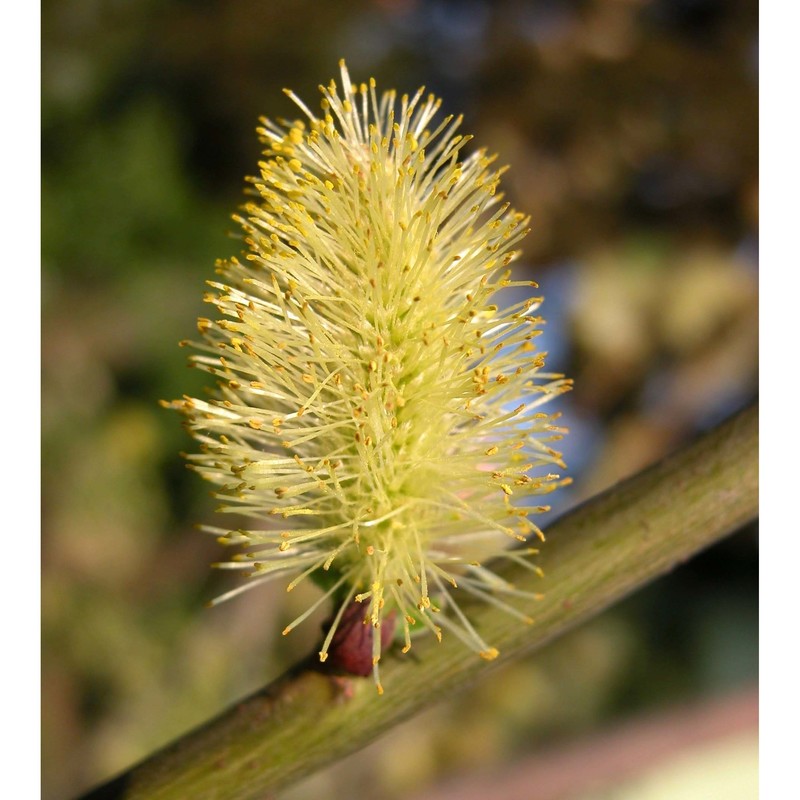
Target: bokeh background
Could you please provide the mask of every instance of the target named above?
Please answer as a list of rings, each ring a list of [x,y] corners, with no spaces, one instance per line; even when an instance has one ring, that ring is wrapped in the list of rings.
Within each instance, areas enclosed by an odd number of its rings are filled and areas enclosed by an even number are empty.
[[[445,110],[465,113],[465,129],[512,166],[503,185],[514,205],[534,218],[521,267],[542,286],[549,365],[575,378],[575,392],[559,401],[571,433],[563,445],[575,486],[553,498],[556,513],[643,467],[750,402],[757,393],[757,3],[753,0],[374,0],[270,2],[263,0],[45,0],[42,5],[42,287],[43,309],[42,713],[44,798],[62,800],[115,773],[276,675],[313,645],[319,627],[313,620],[285,639],[278,633],[308,598],[262,588],[209,612],[202,605],[226,585],[207,565],[219,557],[218,545],[192,529],[214,513],[208,488],[184,468],[178,452],[192,446],[175,416],[157,402],[201,391],[204,376],[187,368],[178,341],[192,334],[215,258],[240,252],[229,215],[242,203],[243,177],[254,172],[260,149],[254,131],[259,116],[294,116],[284,85],[311,103],[345,56],[354,78],[409,92],[423,84],[443,98]],[[535,796],[506,786],[515,775],[542,800],[604,798],[750,796],[755,762],[753,710],[757,663],[757,538],[751,526],[533,657],[514,664],[455,702],[448,701],[393,731],[361,753],[291,789],[283,797],[429,798]],[[644,730],[674,733],[674,747],[646,750]],[[676,744],[700,730],[712,731],[690,754]],[[669,761],[673,783],[668,791],[656,768]]]

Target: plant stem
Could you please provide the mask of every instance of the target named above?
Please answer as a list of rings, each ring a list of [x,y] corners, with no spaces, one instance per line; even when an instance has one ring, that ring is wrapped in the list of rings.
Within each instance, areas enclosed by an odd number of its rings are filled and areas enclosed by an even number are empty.
[[[371,679],[335,678],[319,672],[309,660],[117,778],[84,796],[84,800],[257,800],[370,743],[387,728],[485,676],[502,664],[543,645],[758,516],[758,408],[754,405],[683,450],[583,504],[550,526],[537,563],[544,569],[544,579],[511,562],[502,574],[521,589],[544,593],[544,599],[524,610],[536,619],[530,627],[489,604],[470,607],[470,618],[479,632],[501,652],[495,662],[482,661],[450,636],[440,645],[432,638],[418,640],[409,655],[387,656],[381,663],[385,694],[380,698]]]

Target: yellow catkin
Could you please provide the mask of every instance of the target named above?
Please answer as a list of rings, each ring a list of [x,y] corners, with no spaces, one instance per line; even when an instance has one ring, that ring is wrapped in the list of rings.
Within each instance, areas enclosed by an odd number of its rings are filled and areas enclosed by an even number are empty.
[[[381,629],[389,613],[402,622],[403,652],[412,647],[412,630],[452,634],[486,660],[499,654],[461,611],[457,597],[467,593],[504,607],[524,622],[532,618],[523,608],[537,598],[513,590],[484,565],[516,540],[542,534],[525,516],[544,509],[530,500],[566,482],[560,477],[561,455],[549,445],[563,433],[541,403],[571,388],[569,379],[541,371],[545,358],[534,346],[540,297],[507,304],[508,288],[530,292],[531,280],[514,280],[509,268],[529,220],[500,201],[497,189],[502,171],[484,151],[466,152],[470,137],[460,135],[461,117],[438,117],[440,100],[421,91],[398,101],[395,93],[377,94],[374,80],[356,85],[342,62],[340,88],[333,82],[322,88],[321,116],[287,90],[302,118],[285,125],[263,119],[259,132],[266,149],[250,188],[252,199],[237,219],[247,252],[217,264],[218,274],[205,298],[214,312],[200,319],[193,363],[217,380],[210,399],[181,398],[170,405],[183,413],[201,448],[188,459],[202,476],[217,485],[223,509],[249,518],[247,529],[218,537],[225,544],[243,544],[247,551],[217,566],[240,571],[249,581],[218,599],[279,577],[292,589],[308,576],[325,588],[317,602],[358,600],[370,625],[375,682],[380,692]],[[311,608],[285,627],[286,634],[309,615]],[[326,660],[335,620],[319,659]],[[537,569],[522,550],[513,556]]]

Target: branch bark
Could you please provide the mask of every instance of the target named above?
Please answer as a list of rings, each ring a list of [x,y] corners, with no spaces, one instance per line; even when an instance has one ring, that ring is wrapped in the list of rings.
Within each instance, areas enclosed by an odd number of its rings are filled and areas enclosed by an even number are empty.
[[[546,573],[543,579],[512,563],[503,573],[522,589],[544,593],[544,599],[525,611],[536,619],[529,627],[500,610],[487,605],[470,607],[470,618],[480,633],[501,651],[493,663],[478,658],[450,636],[441,645],[431,638],[417,641],[409,655],[385,658],[381,663],[385,695],[378,697],[372,679],[337,679],[317,671],[309,660],[117,778],[82,797],[89,800],[257,800],[368,744],[387,728],[493,672],[500,665],[542,645],[683,562],[701,550],[755,518],[758,510],[758,408],[754,405],[678,453],[596,497],[549,526],[548,539],[536,561]]]

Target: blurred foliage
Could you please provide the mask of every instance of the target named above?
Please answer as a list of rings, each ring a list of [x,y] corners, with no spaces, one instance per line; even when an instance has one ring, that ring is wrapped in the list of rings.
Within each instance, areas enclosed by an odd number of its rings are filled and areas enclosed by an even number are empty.
[[[258,116],[292,114],[283,85],[309,100],[344,55],[354,76],[409,91],[422,84],[442,96],[447,111],[465,111],[465,128],[512,166],[504,185],[512,202],[534,218],[523,265],[542,286],[551,366],[576,378],[576,391],[561,404],[572,433],[563,443],[576,486],[555,500],[557,512],[642,467],[745,403],[757,392],[757,3],[743,0],[429,0],[267,3],[259,0],[45,0],[42,7],[43,509],[42,639],[44,796],[57,800],[112,774],[275,675],[313,645],[317,629],[313,621],[283,640],[277,632],[306,602],[273,586],[206,613],[200,608],[224,583],[207,565],[220,555],[217,544],[191,529],[213,513],[207,490],[185,470],[177,453],[191,444],[157,400],[201,391],[202,375],[187,369],[177,341],[191,336],[215,258],[239,252],[228,219],[242,199],[243,176],[254,171],[260,148],[253,132]],[[286,793],[294,800],[320,796],[399,797],[447,774],[508,759],[546,742],[599,726],[620,714],[738,685],[756,676],[756,539],[745,531],[532,659],[507,668],[458,703],[441,705],[390,733],[383,741]]]

